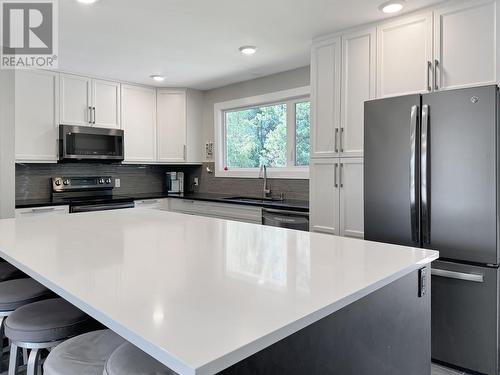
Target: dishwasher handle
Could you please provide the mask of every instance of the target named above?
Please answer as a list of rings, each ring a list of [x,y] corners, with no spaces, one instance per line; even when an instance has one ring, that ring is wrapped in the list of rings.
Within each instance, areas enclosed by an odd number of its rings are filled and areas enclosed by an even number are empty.
[[[264,213],[277,214],[282,214],[291,215],[300,216],[304,217],[309,218],[309,212],[296,211],[290,210],[273,209],[267,208],[263,208],[262,211],[263,215]]]

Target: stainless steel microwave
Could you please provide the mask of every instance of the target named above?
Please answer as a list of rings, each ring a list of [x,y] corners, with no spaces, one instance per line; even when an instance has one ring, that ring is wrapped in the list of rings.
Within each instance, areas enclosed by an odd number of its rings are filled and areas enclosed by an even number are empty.
[[[97,161],[118,162],[124,160],[124,134],[123,130],[115,129],[111,129],[82,126],[59,125],[59,161]]]

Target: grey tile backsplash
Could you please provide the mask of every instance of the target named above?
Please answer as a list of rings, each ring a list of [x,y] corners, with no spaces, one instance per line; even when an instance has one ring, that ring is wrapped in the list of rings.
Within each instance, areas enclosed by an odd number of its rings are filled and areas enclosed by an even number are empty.
[[[211,174],[207,172],[207,166],[213,171],[215,171],[214,162],[210,163],[204,163],[202,167],[197,169],[190,177],[190,183],[192,183],[192,178],[196,176],[200,178],[200,185],[197,189],[191,186],[191,190],[202,193],[211,193],[215,194],[220,193],[234,195],[262,197],[263,180],[255,178],[227,178],[215,177],[214,173]],[[273,195],[279,195],[279,193],[285,193],[286,199],[309,200],[309,180],[295,179],[269,179],[268,182],[272,191]]]
[[[186,173],[186,191],[191,191],[203,193],[228,194],[247,196],[260,196],[262,192],[262,179],[234,178],[215,178],[214,174],[207,173],[206,167],[210,166],[214,170],[214,163],[205,163],[201,166],[151,165],[96,164],[84,163],[66,163],[64,164],[16,164],[16,200],[37,199],[45,199],[50,198],[51,194],[50,178],[57,176],[112,176],[121,180],[121,188],[115,188],[115,194],[126,195],[156,193],[164,191],[165,172],[170,171],[182,171]],[[309,200],[309,180],[283,179],[268,179],[272,190],[276,194],[283,192],[288,199]],[[194,177],[198,177],[200,184],[196,189],[192,183]]]
[[[106,164],[67,163],[63,164],[16,164],[16,200],[31,199],[45,199],[51,197],[51,191],[50,178],[58,176],[105,176],[109,175],[121,179],[121,188],[115,188],[115,194],[124,195],[132,195],[135,193],[156,193],[164,191],[164,180],[165,172],[178,170],[187,172],[194,167],[178,166],[167,166]]]

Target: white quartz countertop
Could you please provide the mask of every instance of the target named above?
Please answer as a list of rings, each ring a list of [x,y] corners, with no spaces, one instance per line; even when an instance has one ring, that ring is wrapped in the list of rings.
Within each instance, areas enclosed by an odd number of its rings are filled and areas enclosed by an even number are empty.
[[[145,209],[122,210],[33,218],[0,220],[0,255],[25,272],[180,374],[214,374],[436,259],[439,253],[432,251],[258,225]]]

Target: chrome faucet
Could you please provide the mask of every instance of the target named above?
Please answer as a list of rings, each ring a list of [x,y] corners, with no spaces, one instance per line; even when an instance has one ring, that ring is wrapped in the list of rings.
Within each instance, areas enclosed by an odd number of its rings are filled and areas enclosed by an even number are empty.
[[[261,164],[260,170],[259,173],[259,178],[263,178],[263,197],[271,197],[271,190],[269,186],[268,187],[267,176],[267,168],[265,164]]]

